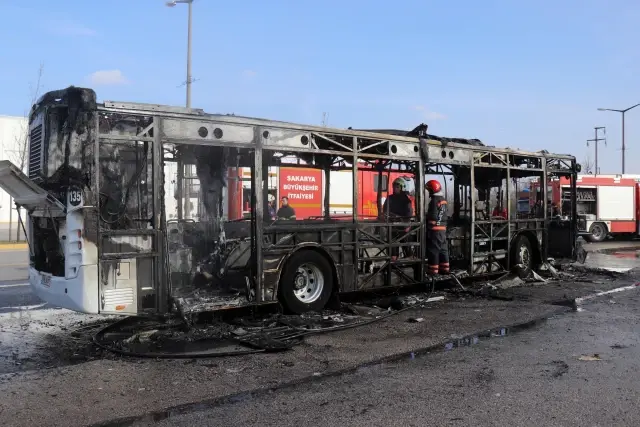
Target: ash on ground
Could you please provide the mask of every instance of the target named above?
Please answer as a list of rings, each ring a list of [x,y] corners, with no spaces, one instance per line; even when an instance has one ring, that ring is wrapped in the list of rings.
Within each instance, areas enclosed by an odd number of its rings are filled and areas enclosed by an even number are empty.
[[[100,350],[91,343],[91,337],[100,328],[114,321],[112,316],[90,316],[63,309],[45,308],[38,307],[0,314],[0,379],[7,374],[21,371],[50,368],[80,363],[104,356]]]

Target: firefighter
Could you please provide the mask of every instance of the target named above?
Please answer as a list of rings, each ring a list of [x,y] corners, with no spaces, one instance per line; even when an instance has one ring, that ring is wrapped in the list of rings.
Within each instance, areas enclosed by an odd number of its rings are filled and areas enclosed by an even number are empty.
[[[427,221],[426,244],[428,267],[428,272],[430,275],[441,274],[446,275],[450,273],[449,262],[448,244],[446,237],[446,226],[448,217],[447,212],[447,202],[443,196],[441,184],[436,180],[431,180],[426,183],[426,189],[429,194],[430,199],[427,211]]]
[[[408,221],[413,215],[412,202],[406,192],[406,183],[404,178],[398,177],[393,182],[393,192],[385,200],[382,207],[382,211],[385,216],[391,220],[400,221]],[[402,227],[393,227],[391,237],[393,241],[400,238],[409,230]],[[399,247],[392,247],[391,252],[392,260],[396,260],[399,255]],[[406,256],[411,256],[410,248],[406,247],[402,249]]]

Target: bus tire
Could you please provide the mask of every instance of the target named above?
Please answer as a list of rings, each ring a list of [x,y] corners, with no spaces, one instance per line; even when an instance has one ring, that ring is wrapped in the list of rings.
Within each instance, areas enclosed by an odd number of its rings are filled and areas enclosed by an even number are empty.
[[[586,236],[590,242],[600,242],[605,240],[608,234],[608,229],[606,224],[600,222],[596,222],[591,225],[589,231],[590,235]]]
[[[524,279],[530,275],[534,265],[534,255],[531,243],[527,236],[521,234],[514,240],[512,256],[512,269],[519,277]]]
[[[311,311],[321,311],[327,304],[332,294],[333,286],[333,273],[329,262],[324,256],[314,250],[301,250],[292,255],[286,264],[280,280],[278,292],[280,301],[286,310],[296,314],[300,314]]]

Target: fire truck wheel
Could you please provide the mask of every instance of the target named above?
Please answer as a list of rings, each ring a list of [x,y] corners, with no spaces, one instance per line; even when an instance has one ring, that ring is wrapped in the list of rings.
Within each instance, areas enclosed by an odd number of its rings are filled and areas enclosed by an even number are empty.
[[[515,240],[513,246],[512,264],[513,270],[517,273],[519,277],[524,278],[528,277],[531,273],[534,264],[533,253],[530,241],[526,236],[520,235]]]
[[[592,224],[589,230],[590,234],[588,237],[590,242],[600,242],[606,239],[608,232],[606,224],[596,222]]]
[[[281,302],[288,311],[299,314],[310,311],[319,311],[323,309],[331,297],[333,285],[333,276],[331,266],[324,256],[313,250],[303,250],[297,252],[288,260],[281,277],[279,285],[279,296]]]

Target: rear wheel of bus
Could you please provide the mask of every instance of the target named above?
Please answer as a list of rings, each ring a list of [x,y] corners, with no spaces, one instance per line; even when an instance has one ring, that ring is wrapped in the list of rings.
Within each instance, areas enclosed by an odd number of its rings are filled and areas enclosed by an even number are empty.
[[[512,248],[512,269],[519,277],[524,278],[529,276],[534,266],[534,255],[531,243],[527,236],[521,234],[514,240]]]
[[[285,309],[293,313],[299,314],[310,311],[319,311],[323,309],[331,297],[333,286],[333,275],[331,267],[326,258],[316,251],[310,250],[302,250],[293,254],[286,264],[279,285],[279,298]]]

